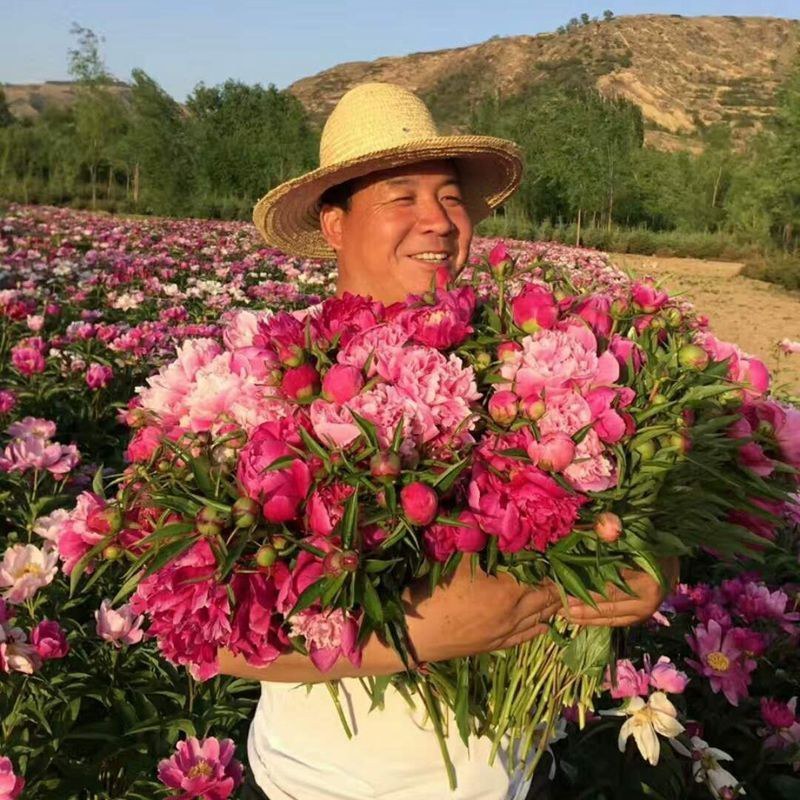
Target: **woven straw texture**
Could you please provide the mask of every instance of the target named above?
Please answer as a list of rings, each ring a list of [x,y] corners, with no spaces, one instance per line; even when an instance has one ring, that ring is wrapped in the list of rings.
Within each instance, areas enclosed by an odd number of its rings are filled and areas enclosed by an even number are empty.
[[[292,255],[310,258],[333,258],[334,254],[319,230],[319,198],[330,187],[385,169],[435,159],[456,159],[467,207],[474,222],[484,218],[516,190],[521,179],[522,161],[518,147],[512,142],[494,137],[467,135],[441,137],[426,106],[415,94],[400,87],[383,83],[366,83],[353,88],[342,97],[326,122],[321,136],[319,168],[280,185],[259,200],[253,211],[254,223],[268,244]]]

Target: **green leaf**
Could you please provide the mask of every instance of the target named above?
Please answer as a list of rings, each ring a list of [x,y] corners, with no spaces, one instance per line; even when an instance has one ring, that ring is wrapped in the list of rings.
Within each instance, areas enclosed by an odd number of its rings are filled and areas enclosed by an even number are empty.
[[[105,495],[103,483],[103,466],[99,465],[94,475],[92,483],[92,489],[94,493],[105,499]]]
[[[358,524],[358,515],[359,507],[358,503],[359,495],[359,487],[356,487],[354,491],[347,500],[340,526],[343,547],[346,549],[350,547]]]
[[[189,460],[197,487],[199,488],[202,494],[212,497],[216,495],[210,473],[211,466],[207,457],[203,455],[195,457],[191,457]]]
[[[384,620],[383,608],[377,592],[370,579],[365,575],[362,576],[363,584],[363,597],[364,609],[370,619],[379,624],[383,624]]]
[[[323,578],[310,585],[300,594],[297,601],[291,611],[286,617],[288,618],[307,608],[319,598],[326,590],[330,582],[329,578]]]
[[[568,593],[582,600],[593,608],[597,609],[596,602],[589,593],[584,583],[577,573],[557,558],[550,557],[550,564],[558,581]]]

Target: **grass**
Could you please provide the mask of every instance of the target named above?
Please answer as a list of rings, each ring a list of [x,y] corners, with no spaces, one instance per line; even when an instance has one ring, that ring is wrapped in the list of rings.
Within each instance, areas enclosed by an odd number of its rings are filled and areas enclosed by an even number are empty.
[[[749,277],[777,284],[792,291],[800,291],[800,253],[791,254],[778,253],[762,257],[750,259],[746,264],[743,274]]]

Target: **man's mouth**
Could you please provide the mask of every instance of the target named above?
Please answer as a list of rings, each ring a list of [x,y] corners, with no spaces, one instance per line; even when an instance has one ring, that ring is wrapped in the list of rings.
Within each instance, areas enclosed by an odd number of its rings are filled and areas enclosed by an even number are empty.
[[[437,265],[445,265],[449,263],[451,259],[451,253],[444,251],[425,251],[409,256],[410,258],[427,263]]]

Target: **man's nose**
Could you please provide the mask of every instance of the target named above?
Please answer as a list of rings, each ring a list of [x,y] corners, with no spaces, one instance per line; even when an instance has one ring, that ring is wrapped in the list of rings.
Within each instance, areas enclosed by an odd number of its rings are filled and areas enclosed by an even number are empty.
[[[425,231],[429,231],[441,235],[448,235],[456,228],[447,210],[437,198],[419,203],[418,225]]]

